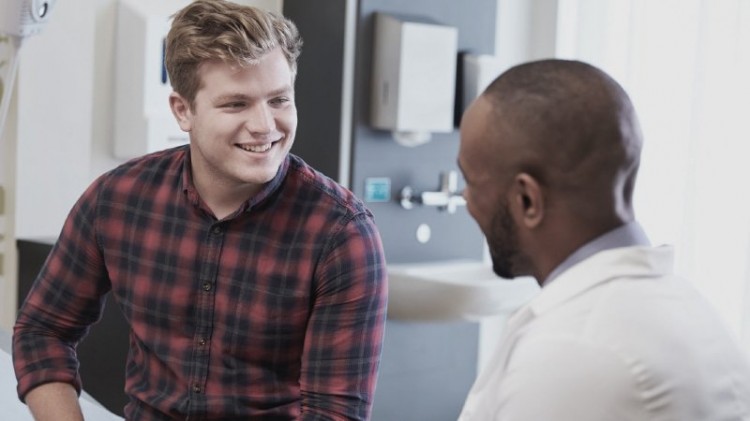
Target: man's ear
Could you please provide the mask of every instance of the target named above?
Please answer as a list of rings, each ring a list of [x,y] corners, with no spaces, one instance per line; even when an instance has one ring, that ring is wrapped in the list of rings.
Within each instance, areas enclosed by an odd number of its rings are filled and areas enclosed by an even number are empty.
[[[173,114],[176,119],[179,126],[185,132],[190,132],[192,128],[192,112],[188,101],[176,92],[172,92],[169,97],[169,104]]]
[[[538,181],[532,176],[526,173],[520,173],[515,176],[510,193],[513,212],[519,224],[531,229],[540,225],[544,217],[544,197],[542,189]]]

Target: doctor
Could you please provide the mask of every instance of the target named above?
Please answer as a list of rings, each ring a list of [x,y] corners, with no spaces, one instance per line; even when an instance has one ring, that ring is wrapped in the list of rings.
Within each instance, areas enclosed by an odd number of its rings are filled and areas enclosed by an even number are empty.
[[[487,238],[495,272],[504,278],[533,275],[542,287],[541,293],[511,317],[496,355],[472,387],[459,421],[575,420],[580,421],[623,420],[750,421],[750,364],[708,304],[685,280],[673,275],[673,250],[667,246],[652,247],[633,215],[632,199],[642,142],[637,116],[627,94],[609,75],[589,65],[576,61],[546,60],[516,66],[497,78],[465,113],[461,126],[461,142],[458,161],[466,180],[465,196],[469,210]]]

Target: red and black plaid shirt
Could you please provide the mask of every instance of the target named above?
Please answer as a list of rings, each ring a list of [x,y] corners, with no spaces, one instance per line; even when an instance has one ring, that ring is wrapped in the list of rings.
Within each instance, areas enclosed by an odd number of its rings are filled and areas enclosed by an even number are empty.
[[[19,314],[14,334],[14,361],[20,397],[43,382],[66,381],[80,390],[75,345],[99,317],[104,295],[110,290],[131,328],[125,390],[131,399],[124,412],[128,420],[166,419],[363,420],[370,416],[386,316],[387,284],[382,245],[371,214],[350,192],[318,173],[292,154],[285,160],[277,176],[232,216],[218,222],[197,194],[191,180],[188,147],[180,147],[131,161],[98,178],[75,204],[48,259]]]

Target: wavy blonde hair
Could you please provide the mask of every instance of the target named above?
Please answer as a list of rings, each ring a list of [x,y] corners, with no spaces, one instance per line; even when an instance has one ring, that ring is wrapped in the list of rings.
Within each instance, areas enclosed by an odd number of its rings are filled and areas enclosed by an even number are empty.
[[[173,22],[166,39],[165,64],[173,90],[187,100],[192,108],[197,92],[202,87],[198,71],[201,64],[206,61],[218,60],[243,66],[255,63],[266,54],[277,47],[281,49],[290,67],[293,79],[296,75],[298,57],[301,51],[302,41],[297,28],[293,22],[277,14],[253,7],[245,6],[222,0],[197,0],[179,11],[173,17]]]

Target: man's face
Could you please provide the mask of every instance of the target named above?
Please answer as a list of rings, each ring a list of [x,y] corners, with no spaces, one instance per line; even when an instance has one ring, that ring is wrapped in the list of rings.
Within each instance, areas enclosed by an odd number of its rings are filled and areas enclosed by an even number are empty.
[[[507,158],[498,146],[497,133],[489,129],[494,117],[491,111],[491,104],[481,96],[464,114],[461,124],[461,138],[458,162],[465,179],[466,185],[463,195],[467,202],[467,209],[479,226],[486,238],[492,259],[494,272],[499,276],[506,278],[512,278],[520,275],[518,265],[522,260],[518,231],[510,211],[506,194],[509,183],[507,174],[502,170]]]
[[[196,95],[192,109],[186,110],[186,118],[180,124],[182,129],[190,132],[191,152],[193,176],[206,184],[235,188],[245,188],[256,189],[273,178],[292,146],[296,132],[297,120],[292,75],[289,65],[280,49],[276,49],[267,54],[256,63],[248,66],[240,67],[221,62],[204,62],[199,69],[202,84]]]

